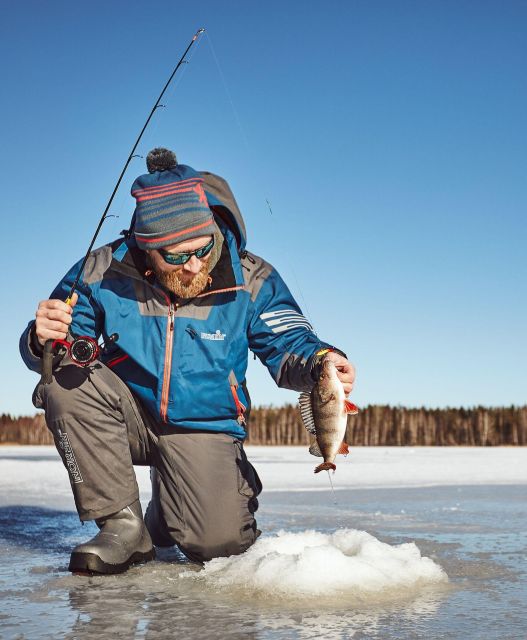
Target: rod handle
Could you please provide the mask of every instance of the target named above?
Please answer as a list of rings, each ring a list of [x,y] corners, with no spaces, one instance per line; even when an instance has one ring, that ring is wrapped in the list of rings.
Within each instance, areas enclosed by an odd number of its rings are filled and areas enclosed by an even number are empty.
[[[43,350],[42,360],[41,367],[41,384],[47,385],[52,382],[53,351],[53,340],[50,339],[45,342]]]

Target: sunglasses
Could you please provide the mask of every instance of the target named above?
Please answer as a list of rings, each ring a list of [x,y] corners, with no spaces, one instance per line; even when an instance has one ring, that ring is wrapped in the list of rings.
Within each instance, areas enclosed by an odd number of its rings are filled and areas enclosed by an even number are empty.
[[[185,264],[190,260],[192,256],[196,256],[199,259],[203,258],[209,254],[214,246],[214,237],[205,245],[194,251],[190,252],[171,253],[162,249],[158,249],[165,262],[171,265],[181,265]]]

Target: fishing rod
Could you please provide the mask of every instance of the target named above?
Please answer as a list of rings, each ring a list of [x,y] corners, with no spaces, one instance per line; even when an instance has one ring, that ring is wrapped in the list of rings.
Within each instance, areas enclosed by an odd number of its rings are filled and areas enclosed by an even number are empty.
[[[160,102],[164,94],[181,65],[185,62],[185,58],[193,45],[199,37],[206,29],[200,28],[193,37],[177,64],[153,107],[147,119],[138,136],[118,179],[95,232],[77,275],[66,300],[67,305],[71,302],[72,296],[77,286],[98,234],[106,218],[111,205],[125,173],[133,157],[141,139],[152,118],[155,111],[160,106]]]
[[[70,305],[74,293],[77,287],[89,257],[112,203],[123,178],[139,144],[156,110],[160,107],[160,103],[167,89],[171,83],[181,65],[187,62],[185,58],[196,41],[206,30],[201,27],[194,35],[163,88],[141,130],[126,161],[108,201],[88,248],[65,302]],[[52,377],[53,350],[57,343],[67,347],[70,356],[75,363],[84,366],[95,360],[99,353],[99,346],[93,338],[82,336],[69,343],[64,340],[46,340],[42,360],[42,384],[50,384]],[[116,340],[117,336],[110,337]]]

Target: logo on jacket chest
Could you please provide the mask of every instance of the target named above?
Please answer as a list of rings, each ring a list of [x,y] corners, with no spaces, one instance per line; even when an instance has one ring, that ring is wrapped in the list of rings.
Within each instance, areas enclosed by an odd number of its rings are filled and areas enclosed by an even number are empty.
[[[221,341],[225,340],[226,334],[221,332],[218,328],[215,333],[213,333],[201,332],[201,338],[204,340],[214,340],[212,341],[221,340]]]

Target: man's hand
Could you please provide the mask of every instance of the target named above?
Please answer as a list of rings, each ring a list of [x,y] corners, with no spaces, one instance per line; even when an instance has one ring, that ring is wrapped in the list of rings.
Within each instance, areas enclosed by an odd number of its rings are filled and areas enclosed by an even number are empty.
[[[343,385],[346,396],[352,391],[355,378],[355,368],[345,357],[331,350],[325,357],[327,359],[332,361],[335,365],[337,369],[337,374],[339,379]]]
[[[39,343],[43,346],[47,340],[65,339],[70,325],[72,321],[72,311],[78,299],[78,294],[74,293],[69,304],[57,299],[44,300],[40,302],[36,314],[35,332]]]

